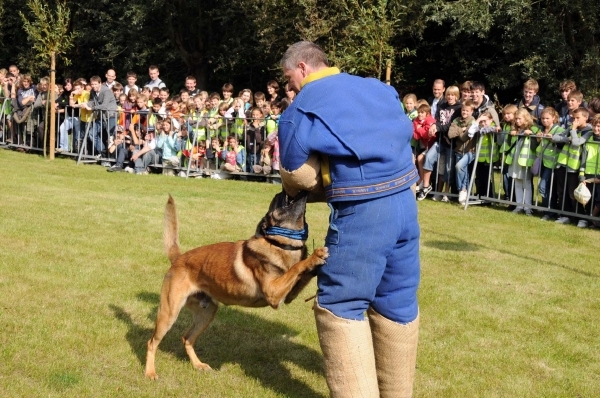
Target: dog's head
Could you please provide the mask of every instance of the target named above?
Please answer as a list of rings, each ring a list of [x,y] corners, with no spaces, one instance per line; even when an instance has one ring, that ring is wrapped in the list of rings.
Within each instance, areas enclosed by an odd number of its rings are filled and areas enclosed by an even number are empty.
[[[264,236],[267,229],[271,227],[275,227],[298,231],[303,230],[305,226],[305,214],[307,199],[308,195],[306,191],[302,191],[294,197],[289,196],[283,191],[275,195],[270,204],[268,212],[258,224],[256,234],[258,236]]]

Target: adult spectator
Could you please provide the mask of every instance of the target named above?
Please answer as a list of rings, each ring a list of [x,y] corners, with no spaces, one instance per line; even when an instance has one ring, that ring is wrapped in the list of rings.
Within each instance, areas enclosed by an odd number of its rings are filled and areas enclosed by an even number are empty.
[[[92,136],[94,147],[97,153],[106,155],[102,135],[103,130],[107,132],[108,136],[114,137],[117,116],[117,104],[114,95],[110,89],[102,84],[100,76],[93,76],[90,80],[92,90],[90,94],[90,99],[83,107],[96,113],[95,118],[91,126]]]
[[[415,196],[410,187],[417,179],[410,144],[412,125],[402,110],[396,90],[375,79],[367,79],[342,73],[336,68],[330,68],[324,50],[311,42],[298,42],[289,47],[281,61],[284,75],[297,96],[280,118],[279,129],[282,180],[287,193],[294,197],[302,189],[324,192],[332,212],[326,242],[329,252],[328,262],[317,270],[318,290],[314,308],[319,338],[324,357],[326,378],[332,397],[363,396],[411,396],[415,369],[418,334],[419,232]],[[366,322],[364,312],[370,316]]]
[[[190,97],[192,97],[192,98],[197,95],[200,91],[196,86],[197,82],[196,83],[196,78],[193,76],[187,76],[185,80],[185,88]]]
[[[103,83],[107,88],[112,89],[114,85],[116,82],[116,73],[113,69],[109,69],[106,74],[105,77],[106,77],[106,81]]]
[[[267,83],[267,91],[268,95],[267,97],[267,101],[270,102],[281,101],[282,97],[279,92],[280,88],[279,84],[274,80],[272,80]]]
[[[149,68],[149,73],[150,81],[148,82],[143,86],[148,87],[152,90],[154,87],[158,88],[162,88],[166,87],[165,83],[159,78],[159,70],[157,66],[152,64]]]
[[[431,115],[435,117],[439,122],[438,115],[438,106],[445,102],[444,96],[445,88],[445,84],[444,80],[440,79],[436,79],[433,84],[432,91],[434,96],[429,97],[427,101],[431,108]]]

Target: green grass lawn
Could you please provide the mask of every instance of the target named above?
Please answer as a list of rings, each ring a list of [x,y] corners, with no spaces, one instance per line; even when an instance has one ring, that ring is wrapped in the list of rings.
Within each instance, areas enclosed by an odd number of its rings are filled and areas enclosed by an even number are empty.
[[[77,165],[69,158],[49,162],[38,156],[0,150],[0,389],[2,397],[101,397],[320,397],[328,395],[311,307],[304,299],[314,295],[314,282],[293,303],[278,310],[221,306],[213,323],[195,344],[199,357],[216,371],[201,373],[192,368],[180,340],[191,319],[185,310],[158,349],[156,364],[160,379],[155,382],[143,378],[146,344],[152,333],[162,279],[169,265],[162,247],[162,218],[168,192],[175,198],[179,215],[182,250],[215,242],[249,238],[280,185],[204,179],[187,180],[159,175],[139,176],[122,173],[108,173],[101,166]],[[599,232],[542,222],[537,218],[514,215],[495,208],[471,207],[465,212],[457,205],[420,201],[422,278],[420,294],[421,325],[415,389],[415,397],[596,397],[600,391],[600,263],[598,253]],[[323,244],[329,210],[325,204],[309,204],[306,215],[310,226],[309,248]]]

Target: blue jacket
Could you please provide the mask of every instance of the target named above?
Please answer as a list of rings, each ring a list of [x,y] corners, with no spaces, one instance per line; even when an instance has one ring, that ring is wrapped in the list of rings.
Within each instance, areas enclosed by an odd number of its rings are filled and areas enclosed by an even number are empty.
[[[308,79],[292,103],[280,117],[279,128],[281,166],[291,172],[301,167],[312,154],[319,153],[321,158],[321,171],[326,197],[329,202],[366,199],[384,196],[407,189],[418,177],[412,158],[410,143],[412,135],[412,124],[403,111],[395,89],[373,78],[364,78],[339,72],[335,67],[316,72],[317,79]]]

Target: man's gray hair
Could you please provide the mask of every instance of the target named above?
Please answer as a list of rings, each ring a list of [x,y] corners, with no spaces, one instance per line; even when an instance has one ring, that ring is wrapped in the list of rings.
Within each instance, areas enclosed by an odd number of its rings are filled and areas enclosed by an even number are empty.
[[[302,41],[292,44],[287,50],[281,60],[281,64],[284,69],[296,69],[299,63],[303,62],[312,67],[317,68],[324,65],[329,66],[328,60],[326,55],[322,48],[316,44],[308,41]]]

